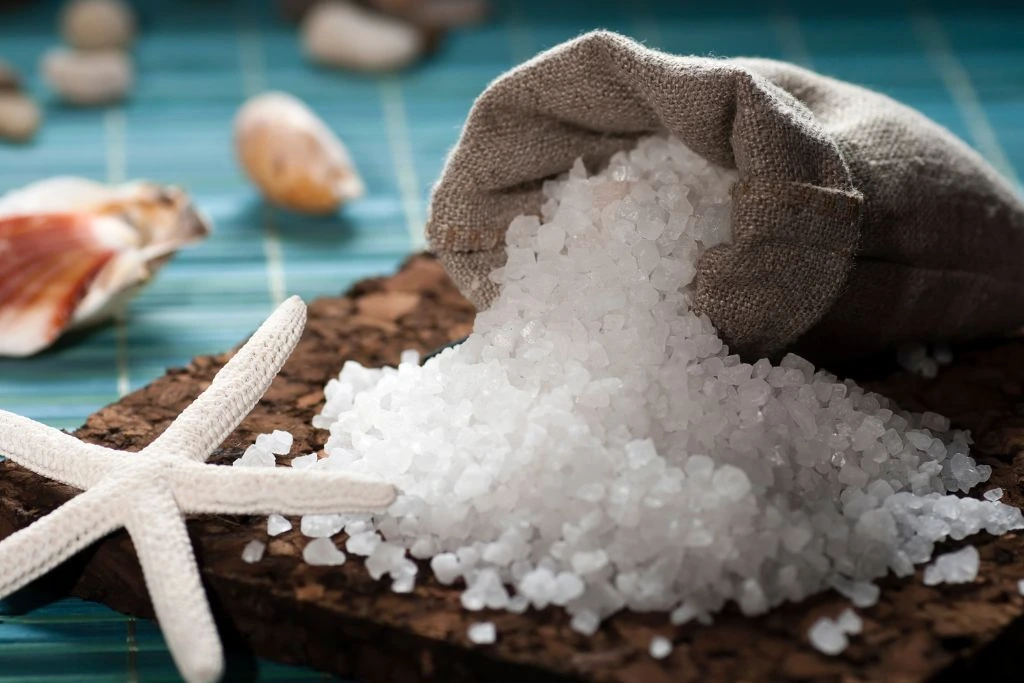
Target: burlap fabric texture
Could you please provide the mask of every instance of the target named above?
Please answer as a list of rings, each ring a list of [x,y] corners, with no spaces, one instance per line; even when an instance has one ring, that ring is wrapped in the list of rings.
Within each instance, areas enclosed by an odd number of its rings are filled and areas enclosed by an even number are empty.
[[[713,163],[738,170],[733,209],[734,243],[707,250],[698,264],[695,306],[709,316],[731,348],[751,358],[794,350],[817,360],[848,358],[910,341],[957,340],[1000,332],[1024,324],[1024,206],[1009,183],[962,141],[918,112],[880,94],[785,63],[759,59],[717,59],[676,56],[653,51],[618,34],[593,32],[546,51],[495,80],[476,101],[433,195],[427,230],[429,244],[461,289],[479,308],[485,308],[498,292],[486,275],[504,262],[505,229],[516,215],[539,211],[541,182],[568,170],[578,156],[593,170],[641,136],[668,131]]]

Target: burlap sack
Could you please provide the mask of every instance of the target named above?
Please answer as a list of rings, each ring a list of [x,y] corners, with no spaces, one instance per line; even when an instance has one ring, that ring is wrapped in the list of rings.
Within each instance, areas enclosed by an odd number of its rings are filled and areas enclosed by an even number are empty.
[[[882,95],[787,64],[768,60],[679,57],[653,51],[614,33],[594,32],[549,50],[497,79],[477,100],[434,193],[427,230],[429,243],[462,290],[478,307],[485,308],[497,292],[487,273],[504,262],[504,234],[512,217],[539,211],[541,181],[566,171],[580,155],[592,170],[643,135],[668,130],[712,162],[739,170],[733,208],[734,242],[707,251],[697,266],[696,301],[734,350],[753,358],[792,349],[818,360],[850,357],[910,341],[953,340],[999,332],[1024,324],[1024,206],[1009,185],[981,157],[937,123]]]

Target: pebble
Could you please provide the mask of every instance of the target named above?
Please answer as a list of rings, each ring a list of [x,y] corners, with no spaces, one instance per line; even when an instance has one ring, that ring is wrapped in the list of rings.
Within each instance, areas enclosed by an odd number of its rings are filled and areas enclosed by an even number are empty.
[[[422,32],[415,26],[399,19],[368,11],[349,2],[324,2],[311,10],[303,21],[302,36],[305,52],[312,61],[328,66],[373,72],[398,70],[416,61],[426,49],[426,41]]]
[[[235,118],[235,144],[237,157],[245,172],[269,202],[290,210],[312,214],[323,214],[336,210],[342,203],[361,196],[366,190],[344,144],[303,102],[288,94],[280,92],[267,92],[251,98],[241,108]]]
[[[94,106],[114,103],[123,99],[133,85],[134,71],[130,59],[122,53],[114,51],[84,52],[57,48],[46,53],[41,63],[43,76],[60,98],[71,104],[82,106]]]
[[[134,12],[128,4],[120,0],[73,0],[64,6],[60,19],[60,29],[65,41],[70,45],[81,50],[103,50],[127,48],[133,43],[136,29],[136,20]]]
[[[24,142],[33,138],[41,123],[42,115],[39,107],[30,97],[19,92],[0,91],[0,139],[15,142]]]

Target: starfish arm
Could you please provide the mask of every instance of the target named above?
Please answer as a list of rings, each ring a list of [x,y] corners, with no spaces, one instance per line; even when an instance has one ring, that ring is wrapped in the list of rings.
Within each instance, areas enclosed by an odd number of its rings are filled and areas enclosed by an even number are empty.
[[[55,568],[92,543],[123,525],[116,500],[109,497],[112,488],[104,482],[97,486],[76,496],[54,511],[30,525],[12,534],[0,543],[0,598],[7,596]]]
[[[191,544],[184,521],[169,490],[154,482],[139,488],[131,505],[126,526],[134,544],[157,619],[172,656],[183,678],[190,683],[213,683],[221,677],[224,665],[222,647],[202,584]]]
[[[80,489],[86,489],[93,485],[108,471],[116,466],[116,452],[101,446],[86,443],[61,431],[15,414],[0,410],[0,455],[6,456],[30,470],[49,479],[70,485]]]
[[[293,470],[289,468],[246,468],[182,463],[173,467],[170,474],[175,497],[182,510],[187,513],[242,514],[269,514],[274,513],[299,515],[373,511],[383,511],[395,500],[395,489],[389,484],[359,479],[340,472]]]
[[[144,452],[159,453],[205,461],[253,408],[266,391],[298,342],[306,319],[306,307],[297,295],[282,303],[225,366],[217,374],[211,384]]]

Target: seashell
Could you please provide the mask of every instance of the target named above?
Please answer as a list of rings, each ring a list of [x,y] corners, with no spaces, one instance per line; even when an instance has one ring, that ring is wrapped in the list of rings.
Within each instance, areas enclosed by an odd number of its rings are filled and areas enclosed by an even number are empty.
[[[348,2],[323,2],[309,11],[301,25],[305,52],[314,61],[328,66],[375,72],[397,70],[414,62],[426,50],[426,38],[419,29],[405,21],[369,11]]]
[[[98,323],[117,313],[179,248],[209,235],[209,223],[197,212],[187,195],[181,189],[140,182],[113,187],[78,178],[63,177],[42,181],[0,197],[0,356],[28,356],[47,348],[66,331]]]
[[[60,16],[60,31],[66,42],[73,47],[82,50],[101,50],[126,48],[132,44],[135,36],[136,24],[135,14],[131,7],[120,0],[73,0],[65,5]]]
[[[72,104],[86,106],[109,104],[123,99],[131,87],[134,79],[132,63],[125,54],[115,51],[82,52],[58,48],[49,51],[44,55],[41,66],[44,77],[62,99]]]
[[[334,210],[344,202],[364,195],[365,187],[344,145],[324,123],[303,103],[293,96],[279,92],[267,92],[249,99],[240,109],[235,120],[235,142],[238,159],[249,177],[259,188],[268,201],[285,208],[306,213],[326,213]]]

